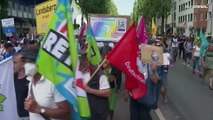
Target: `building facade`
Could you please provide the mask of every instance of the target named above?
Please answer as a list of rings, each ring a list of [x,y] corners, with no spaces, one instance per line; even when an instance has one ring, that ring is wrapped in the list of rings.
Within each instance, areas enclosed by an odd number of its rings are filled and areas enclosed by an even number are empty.
[[[207,2],[209,1],[205,0],[176,0],[176,24],[175,28],[176,28],[178,34],[182,34],[188,36],[190,35],[197,34],[199,31],[201,27],[205,32],[207,28],[207,10],[208,12]]]
[[[36,32],[35,25],[36,27],[35,18],[34,9],[34,5],[24,5],[13,0],[9,0],[8,3],[9,4],[8,11],[8,18],[14,18],[15,26],[15,30],[16,30],[15,34],[18,35],[23,34],[21,33],[26,33],[26,32],[31,34],[35,34]]]
[[[207,35],[210,35],[212,39],[213,37],[213,0],[208,0],[208,8],[207,21]]]

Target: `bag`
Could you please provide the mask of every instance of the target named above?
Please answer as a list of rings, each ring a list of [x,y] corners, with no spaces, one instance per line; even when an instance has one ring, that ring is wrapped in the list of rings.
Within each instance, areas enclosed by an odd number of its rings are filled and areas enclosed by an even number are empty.
[[[145,95],[137,100],[140,104],[145,106],[146,107],[152,109],[157,109],[158,105],[157,106],[158,102],[158,99],[160,91],[160,81],[156,82],[158,83],[153,83],[151,79],[151,76],[149,70],[149,66],[147,69],[148,73],[148,77],[146,81],[145,80],[146,84],[146,91]]]

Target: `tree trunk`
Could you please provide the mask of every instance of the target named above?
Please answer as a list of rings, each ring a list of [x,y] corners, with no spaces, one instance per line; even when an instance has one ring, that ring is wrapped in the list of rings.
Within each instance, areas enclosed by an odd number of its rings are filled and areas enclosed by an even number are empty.
[[[163,14],[162,16],[161,19],[162,17],[161,26],[161,35],[164,36],[164,18],[165,18]]]

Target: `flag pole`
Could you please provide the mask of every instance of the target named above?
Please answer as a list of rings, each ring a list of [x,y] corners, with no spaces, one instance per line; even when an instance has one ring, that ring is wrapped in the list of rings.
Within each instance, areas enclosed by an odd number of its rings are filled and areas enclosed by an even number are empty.
[[[90,78],[89,81],[91,80],[101,67],[105,62],[107,59],[105,58],[98,67],[94,72]]]

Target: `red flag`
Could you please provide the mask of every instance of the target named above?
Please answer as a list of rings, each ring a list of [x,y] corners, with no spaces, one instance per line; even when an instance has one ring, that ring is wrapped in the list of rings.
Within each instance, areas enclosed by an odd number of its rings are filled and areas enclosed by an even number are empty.
[[[115,46],[108,54],[106,57],[107,60],[112,64],[123,72],[124,72],[126,77],[125,86],[132,94],[133,98],[137,99],[139,97],[144,95],[146,91],[146,88],[143,74],[139,73],[138,68],[136,64],[137,59],[138,55],[137,53],[138,51],[138,46],[136,38],[135,24],[133,23]]]
[[[139,23],[136,31],[137,31],[137,36],[140,40],[140,43],[144,43],[144,45],[147,41],[146,40],[146,33],[145,24],[144,17],[142,16]]]
[[[84,32],[86,28],[86,25],[85,22],[81,28],[80,34],[78,38],[78,41],[81,42],[82,41]]]

